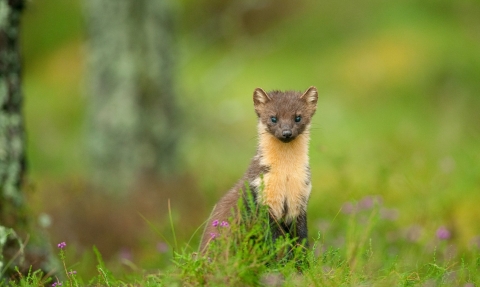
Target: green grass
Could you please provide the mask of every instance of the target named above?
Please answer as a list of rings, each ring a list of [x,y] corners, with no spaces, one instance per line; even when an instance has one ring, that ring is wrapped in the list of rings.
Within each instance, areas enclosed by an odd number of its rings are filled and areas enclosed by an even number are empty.
[[[478,271],[480,260],[479,246],[463,253],[458,252],[449,237],[434,236],[429,238],[423,238],[417,234],[407,233],[392,226],[392,217],[386,216],[385,207],[377,198],[367,198],[362,201],[344,208],[343,212],[335,218],[335,224],[342,228],[334,232],[319,232],[309,236],[314,239],[311,246],[307,251],[302,247],[291,248],[293,241],[288,239],[278,241],[273,245],[262,222],[262,216],[245,221],[240,225],[231,224],[226,227],[218,227],[218,233],[205,254],[198,253],[187,246],[182,246],[174,252],[171,265],[163,270],[147,271],[139,269],[128,274],[115,274],[107,268],[99,251],[94,247],[97,275],[90,277],[75,271],[75,265],[68,258],[69,246],[59,247],[59,259],[61,266],[54,277],[31,269],[27,276],[19,274],[19,280],[10,282],[10,286],[41,286],[47,284],[61,283],[65,286],[194,286],[202,285],[217,286],[415,286],[477,286],[480,282],[480,275]]]
[[[119,235],[139,237],[132,261],[113,255],[102,260],[79,243],[70,243],[65,251],[67,268],[79,271],[74,278],[60,277],[63,284],[100,285],[182,286],[206,281],[221,285],[229,279],[238,285],[259,284],[281,281],[286,285],[349,286],[460,286],[471,283],[479,286],[480,186],[480,44],[478,37],[480,6],[473,3],[447,1],[427,2],[415,1],[399,2],[361,1],[356,5],[342,1],[303,1],[299,7],[258,34],[234,35],[222,42],[204,40],[198,30],[180,30],[177,80],[178,102],[184,110],[185,131],[180,146],[184,171],[195,184],[178,187],[155,201],[154,208],[159,212],[147,214],[148,227]],[[264,262],[263,254],[254,252],[211,261],[193,257],[200,235],[194,233],[221,195],[243,174],[256,148],[256,121],[251,97],[254,88],[303,90],[315,84],[320,92],[317,112],[313,120],[310,155],[313,189],[308,208],[310,237],[316,248],[308,253],[309,267],[300,275],[292,265],[248,268],[254,262]],[[88,208],[75,208],[82,193],[87,169],[84,144],[87,133],[84,127],[87,98],[82,96],[83,62],[79,2],[66,9],[62,1],[50,0],[48,6],[38,4],[24,13],[32,18],[25,22],[24,52],[26,56],[24,84],[30,177],[35,186],[32,197],[45,200],[32,201],[34,214],[49,213],[54,219],[49,231],[53,241],[62,241],[78,228],[88,226],[81,218],[93,220],[121,211],[126,225],[133,225],[126,219],[139,217],[136,208],[106,210],[114,203],[98,206],[94,215],[82,214]],[[176,244],[172,243],[167,252],[156,252],[155,241],[167,241],[150,229],[158,229],[170,242],[174,242],[171,223],[177,228]],[[30,277],[22,278],[23,286],[37,286],[43,276],[32,271]],[[382,199],[379,206],[357,210],[353,206],[364,206],[371,198]],[[435,233],[443,226],[451,232],[450,239],[440,240]],[[100,224],[96,229],[89,229],[95,236],[113,231]],[[49,18],[59,15],[59,19],[47,21],[40,15],[43,7]],[[171,221],[167,212],[167,198],[172,198]],[[37,31],[55,31],[52,26],[61,27],[60,33],[41,33]],[[61,25],[63,18],[73,18],[71,22]],[[193,202],[181,198],[195,198]]]

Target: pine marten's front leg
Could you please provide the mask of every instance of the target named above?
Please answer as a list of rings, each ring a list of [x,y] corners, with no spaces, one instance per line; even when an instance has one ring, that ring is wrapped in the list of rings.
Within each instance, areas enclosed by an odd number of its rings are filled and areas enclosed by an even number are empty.
[[[295,226],[295,236],[297,239],[297,244],[300,245],[304,246],[306,249],[308,246],[308,238],[307,219],[307,215],[305,211],[302,211],[297,218]]]
[[[308,248],[308,240],[307,217],[306,212],[302,211],[297,218],[290,223],[280,222],[274,218],[270,214],[270,225],[272,236],[274,242],[280,237],[284,237],[288,236],[291,239],[295,239],[296,245],[301,245]]]

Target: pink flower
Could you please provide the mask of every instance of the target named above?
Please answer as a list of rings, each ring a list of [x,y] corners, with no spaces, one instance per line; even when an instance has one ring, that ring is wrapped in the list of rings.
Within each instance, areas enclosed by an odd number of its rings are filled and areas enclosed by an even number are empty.
[[[341,209],[342,213],[347,214],[355,214],[358,210],[358,208],[356,204],[349,202],[345,202],[347,203],[344,203]]]
[[[57,247],[61,249],[62,249],[66,247],[66,243],[64,242],[60,242],[62,243],[57,244]]]
[[[211,238],[212,240],[216,238],[217,237],[217,233],[210,233]]]
[[[212,226],[214,227],[217,227],[219,224],[219,220],[215,220],[212,222]]]
[[[228,222],[224,221],[223,220],[220,224],[221,227],[228,227],[229,226]]]
[[[131,249],[130,249],[127,247],[122,247],[119,252],[119,255],[120,259],[128,260],[129,261],[133,260],[133,255]]]
[[[446,240],[450,239],[451,235],[451,233],[445,226],[441,226],[441,227],[437,229],[436,234],[437,238],[441,240]]]
[[[163,242],[158,242],[157,245],[157,251],[161,253],[166,253],[169,249],[169,247],[167,243]]]

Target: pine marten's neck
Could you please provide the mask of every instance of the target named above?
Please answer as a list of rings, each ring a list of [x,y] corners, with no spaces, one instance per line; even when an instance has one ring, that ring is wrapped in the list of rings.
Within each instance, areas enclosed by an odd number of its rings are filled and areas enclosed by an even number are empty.
[[[261,196],[263,203],[268,205],[273,216],[279,220],[284,219],[290,221],[297,217],[301,210],[306,208],[306,203],[311,189],[308,170],[309,168],[308,147],[309,141],[309,126],[291,142],[285,143],[281,141],[265,130],[265,127],[260,121],[258,125],[259,137],[258,155],[260,159],[260,164],[269,168],[269,171],[263,176],[264,186]]]
[[[308,148],[310,136],[309,126],[305,131],[290,142],[284,143],[265,130],[265,126],[260,122],[258,126],[259,141],[258,152],[262,159],[262,164],[268,166],[273,167],[279,165],[290,165],[297,168],[296,164],[308,165]]]

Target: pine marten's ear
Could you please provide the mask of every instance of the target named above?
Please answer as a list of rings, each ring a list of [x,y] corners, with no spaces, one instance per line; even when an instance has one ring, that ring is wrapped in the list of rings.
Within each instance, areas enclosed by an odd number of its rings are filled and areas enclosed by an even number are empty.
[[[254,105],[257,106],[261,104],[264,104],[271,100],[271,99],[268,95],[264,90],[260,88],[256,88],[254,91],[253,97]]]
[[[307,89],[303,95],[302,94],[301,98],[306,100],[307,102],[308,103],[316,105],[318,98],[318,93],[317,89],[313,86],[311,86],[311,87]]]

